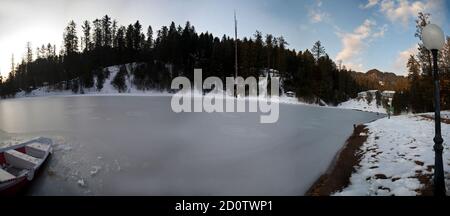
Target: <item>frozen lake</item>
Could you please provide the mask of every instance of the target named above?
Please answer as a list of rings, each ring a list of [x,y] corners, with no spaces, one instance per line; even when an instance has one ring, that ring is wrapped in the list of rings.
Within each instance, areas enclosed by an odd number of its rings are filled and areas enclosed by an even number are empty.
[[[56,144],[54,153],[45,169],[34,183],[30,191],[31,195],[303,195],[312,183],[325,171],[335,155],[353,130],[353,124],[367,122],[382,117],[381,115],[356,111],[298,105],[281,104],[279,120],[276,124],[259,124],[260,113],[173,113],[170,106],[170,97],[106,96],[84,96],[80,97],[60,97],[0,100],[0,140],[21,139],[37,136],[44,136],[52,138]]]

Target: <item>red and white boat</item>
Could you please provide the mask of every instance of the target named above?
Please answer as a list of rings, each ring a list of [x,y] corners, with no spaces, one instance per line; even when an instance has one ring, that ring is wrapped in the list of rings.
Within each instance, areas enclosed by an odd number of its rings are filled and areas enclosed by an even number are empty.
[[[52,146],[51,142],[44,142],[45,138],[37,138],[26,142],[5,147],[0,148],[0,194],[13,194],[18,191],[34,178],[35,173],[40,169],[42,165],[47,159],[52,152]]]

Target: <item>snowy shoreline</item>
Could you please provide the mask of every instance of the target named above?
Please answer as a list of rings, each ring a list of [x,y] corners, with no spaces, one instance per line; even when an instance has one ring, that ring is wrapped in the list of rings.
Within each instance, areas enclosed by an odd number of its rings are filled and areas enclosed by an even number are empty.
[[[354,154],[361,154],[361,159],[352,174],[349,180],[350,184],[344,188],[331,194],[337,196],[388,196],[392,195],[399,196],[412,196],[421,195],[430,188],[434,164],[433,138],[434,134],[434,121],[429,119],[434,115],[426,112],[425,114],[393,116],[391,119],[385,118],[366,124],[365,125],[369,132],[358,136],[367,136],[367,140],[362,145]],[[450,186],[450,146],[447,144],[450,140],[450,125],[442,122],[442,132],[444,140],[444,168],[448,186]],[[441,114],[445,118],[450,114],[448,111]]]

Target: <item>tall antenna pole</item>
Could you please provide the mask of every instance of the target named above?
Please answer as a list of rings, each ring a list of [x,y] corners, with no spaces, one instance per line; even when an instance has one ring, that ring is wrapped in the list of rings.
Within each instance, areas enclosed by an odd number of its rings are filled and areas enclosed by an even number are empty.
[[[235,78],[237,78],[238,74],[238,55],[237,57],[238,52],[237,35],[237,26],[236,11],[234,11],[234,15],[235,27]]]
[[[14,54],[12,54],[11,61],[11,74],[14,75],[15,73],[15,65],[14,58]]]

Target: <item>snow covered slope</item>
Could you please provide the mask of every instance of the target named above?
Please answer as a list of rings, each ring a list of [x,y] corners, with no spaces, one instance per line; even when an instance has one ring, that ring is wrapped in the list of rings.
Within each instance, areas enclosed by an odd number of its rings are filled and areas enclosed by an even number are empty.
[[[83,93],[87,95],[108,95],[115,94],[124,95],[128,94],[141,95],[169,95],[167,92],[138,90],[133,84],[134,77],[131,73],[132,68],[136,67],[138,63],[125,64],[128,74],[125,78],[126,90],[121,94],[118,89],[113,86],[112,82],[114,78],[120,70],[121,65],[111,66],[104,69],[105,71],[109,72],[109,76],[105,80],[102,89],[98,90],[95,86],[97,85],[97,80],[94,76],[94,87],[90,88],[84,88]],[[60,95],[79,95],[79,93],[75,93],[70,90],[62,90],[56,89],[52,86],[45,86],[36,89],[28,93],[21,91],[16,94],[16,98],[25,97],[55,96]]]
[[[59,96],[80,95],[109,95],[140,96],[170,96],[174,94],[163,91],[164,92],[153,90],[140,90],[133,84],[134,76],[131,72],[133,68],[137,67],[139,63],[130,63],[130,64],[110,66],[103,69],[109,73],[109,77],[105,79],[102,89],[98,90],[95,86],[97,86],[97,80],[94,76],[94,87],[90,88],[83,88],[83,94],[75,93],[71,90],[61,90],[57,89],[52,86],[46,86],[38,88],[28,93],[24,91],[18,92],[15,96],[16,98],[29,97]],[[112,83],[117,74],[122,66],[125,66],[128,74],[125,76],[125,80],[126,88],[123,92],[119,92],[119,91]],[[289,97],[285,95],[282,95],[278,97],[273,97],[269,100],[272,102],[277,102],[287,104],[307,104],[304,102],[302,102],[293,97]],[[249,97],[241,98],[239,99],[252,100],[256,100],[267,99],[261,96],[262,97]],[[203,96],[203,93],[193,91],[192,96],[195,97],[199,97]],[[230,95],[224,96],[228,99],[234,99],[234,96]],[[209,93],[205,95],[212,98],[214,95],[213,93]],[[267,81],[266,79],[261,85],[266,85]]]
[[[431,114],[426,114],[429,118],[425,118],[420,115],[407,115],[395,116],[390,119],[386,118],[367,124],[369,131],[367,140],[363,145],[360,150],[363,156],[355,173],[353,173],[350,179],[350,185],[334,195],[355,196],[378,195],[387,196],[391,195],[404,196],[420,195],[420,189],[425,186],[423,181],[430,181],[433,173],[434,157],[433,145],[434,129],[434,121],[430,120]],[[444,168],[447,178],[447,185],[450,186],[450,149],[448,143],[450,140],[450,125],[442,122],[442,133],[444,141]],[[448,116],[450,112],[443,112],[442,117]]]
[[[370,105],[366,99],[349,99],[351,100],[342,103],[337,106],[339,108],[347,109],[351,109],[363,111],[372,112],[382,113],[386,114],[386,110],[383,106],[379,106],[377,105],[375,100],[371,101]]]

